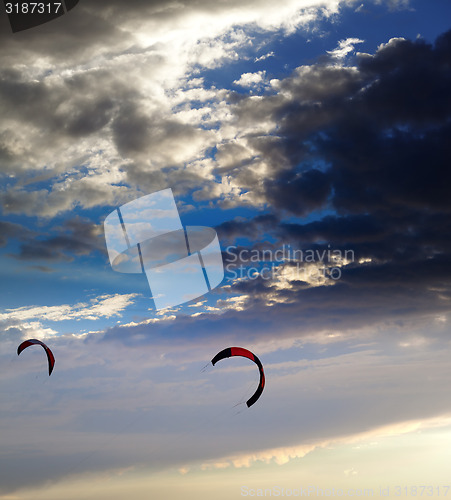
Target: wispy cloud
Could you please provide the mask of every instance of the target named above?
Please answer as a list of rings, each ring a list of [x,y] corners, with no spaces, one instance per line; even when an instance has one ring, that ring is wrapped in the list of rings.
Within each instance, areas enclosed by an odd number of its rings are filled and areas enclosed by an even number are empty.
[[[259,71],[255,73],[243,73],[239,79],[233,82],[236,86],[237,85],[244,87],[259,87],[265,82],[266,76],[266,71]]]
[[[451,424],[451,416],[443,416],[445,417],[427,419],[423,421],[409,421],[397,423],[356,434],[310,444],[266,450],[257,453],[247,454],[221,458],[217,461],[207,462],[203,463],[200,467],[204,470],[213,469],[223,469],[228,467],[243,468],[247,468],[259,462],[268,463],[274,463],[278,465],[284,465],[292,460],[305,457],[308,454],[320,448],[327,448],[350,444],[359,444],[363,442],[371,442],[382,438],[399,436],[404,434],[415,433],[422,430],[435,429],[439,427],[449,427]],[[345,475],[356,475],[357,471],[352,469],[345,471]]]
[[[337,48],[331,51],[326,52],[331,55],[331,57],[338,59],[342,59],[346,57],[349,53],[353,52],[356,44],[363,43],[365,41],[358,38],[349,38],[340,41]]]
[[[14,309],[8,309],[4,312],[0,314],[0,321],[16,320],[23,321],[36,320],[57,322],[67,320],[96,320],[103,317],[108,318],[115,316],[120,317],[124,310],[133,303],[138,294],[127,294],[123,295],[117,294],[112,295],[103,295],[90,300],[90,303],[80,303],[72,305],[46,306],[26,306]]]

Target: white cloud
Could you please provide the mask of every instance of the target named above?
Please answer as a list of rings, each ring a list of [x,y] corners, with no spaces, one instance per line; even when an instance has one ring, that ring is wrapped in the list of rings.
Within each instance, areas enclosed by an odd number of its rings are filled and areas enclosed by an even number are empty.
[[[315,450],[357,443],[368,443],[375,439],[399,436],[405,434],[415,433],[421,430],[435,429],[442,427],[449,427],[451,424],[451,416],[445,416],[443,417],[427,419],[420,421],[407,421],[372,429],[368,431],[355,434],[317,442],[310,444],[270,449],[250,454],[244,454],[226,457],[222,457],[218,460],[208,462],[204,462],[201,466],[201,470],[216,469],[222,469],[231,466],[238,468],[248,468],[257,463],[262,462],[267,464],[274,463],[278,465],[282,465],[286,464],[292,460],[302,458]],[[358,473],[354,468],[344,471],[345,475],[355,475]]]
[[[377,52],[383,51],[395,46],[406,41],[407,40],[403,37],[393,37],[386,43],[380,43],[377,49]]]
[[[239,85],[243,87],[256,87],[265,82],[266,75],[266,71],[259,71],[255,73],[243,73],[239,79],[232,82],[236,85]]]
[[[4,312],[0,314],[0,321],[8,321],[12,320],[27,321],[33,319],[45,321],[82,320],[96,320],[103,317],[108,318],[115,316],[121,316],[121,314],[127,307],[131,305],[138,294],[116,294],[112,295],[103,295],[90,300],[90,303],[79,303],[74,305],[44,306],[29,306],[13,309],[8,309]]]
[[[275,55],[276,54],[272,51],[259,57],[255,58],[254,62],[258,62],[266,59],[270,57],[274,57]]]
[[[365,41],[357,38],[347,38],[347,39],[339,41],[338,47],[331,51],[326,52],[336,59],[344,59],[349,53],[353,51],[356,44],[359,44]]]

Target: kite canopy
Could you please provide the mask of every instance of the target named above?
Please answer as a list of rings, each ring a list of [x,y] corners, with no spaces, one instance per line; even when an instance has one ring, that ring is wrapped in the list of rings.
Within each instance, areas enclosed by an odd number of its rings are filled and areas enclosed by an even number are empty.
[[[240,347],[230,347],[223,350],[216,355],[211,361],[213,366],[219,361],[225,358],[236,356],[240,356],[245,357],[251,360],[256,363],[259,369],[260,375],[260,379],[259,384],[256,391],[250,399],[246,403],[248,407],[252,406],[259,398],[263,391],[265,384],[265,377],[262,364],[258,358],[258,357],[248,350]]]
[[[53,370],[55,362],[55,359],[53,354],[51,350],[42,342],[36,339],[29,339],[20,344],[17,350],[17,354],[20,355],[21,352],[28,347],[32,345],[41,345],[44,349],[46,352],[48,360],[49,373],[49,377],[50,376]]]

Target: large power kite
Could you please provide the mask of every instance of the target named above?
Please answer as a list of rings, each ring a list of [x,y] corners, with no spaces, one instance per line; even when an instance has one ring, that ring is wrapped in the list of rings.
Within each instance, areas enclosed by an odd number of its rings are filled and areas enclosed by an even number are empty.
[[[265,384],[265,377],[262,364],[258,358],[258,357],[248,350],[240,347],[230,347],[223,350],[216,355],[211,361],[213,366],[220,360],[234,356],[241,356],[249,359],[256,363],[259,369],[260,375],[260,379],[259,384],[256,391],[250,399],[246,403],[248,407],[252,406],[259,398],[263,391]]]
[[[55,0],[36,1],[24,0],[18,1],[4,0],[5,9],[8,16],[12,31],[17,32],[29,29],[48,22],[61,16],[73,8],[78,4],[79,0],[65,0],[53,1]]]
[[[20,355],[21,352],[28,347],[32,345],[41,345],[44,349],[46,352],[48,360],[49,373],[49,377],[50,376],[53,370],[55,362],[55,360],[54,356],[52,352],[48,347],[47,345],[40,341],[35,339],[29,339],[20,344],[17,350],[17,354]]]

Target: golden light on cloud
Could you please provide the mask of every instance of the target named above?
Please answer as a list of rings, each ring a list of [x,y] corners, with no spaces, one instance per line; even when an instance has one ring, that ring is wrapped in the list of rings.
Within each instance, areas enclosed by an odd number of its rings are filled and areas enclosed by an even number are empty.
[[[273,463],[278,465],[282,465],[286,464],[292,460],[302,458],[318,449],[331,449],[352,444],[357,444],[361,445],[370,443],[374,444],[376,440],[389,437],[397,437],[403,435],[431,429],[443,428],[451,426],[451,415],[423,420],[407,421],[388,425],[380,427],[364,432],[352,435],[342,436],[313,443],[308,443],[296,446],[275,448],[249,454],[243,453],[243,454],[226,457],[210,462],[204,462],[201,466],[201,470],[218,469],[223,469],[227,467],[243,468],[248,468],[254,465],[258,462],[269,464]]]

